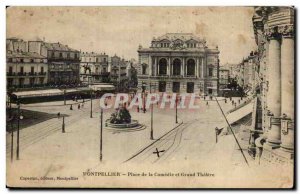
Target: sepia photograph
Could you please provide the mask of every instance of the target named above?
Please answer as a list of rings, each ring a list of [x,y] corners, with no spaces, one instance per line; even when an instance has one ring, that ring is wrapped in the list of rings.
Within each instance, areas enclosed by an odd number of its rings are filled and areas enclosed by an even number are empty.
[[[63,6],[6,6],[6,52],[5,78],[6,122],[6,187],[11,188],[57,188],[144,189],[293,189],[295,185],[295,78],[296,74],[295,63],[295,7],[290,6]]]

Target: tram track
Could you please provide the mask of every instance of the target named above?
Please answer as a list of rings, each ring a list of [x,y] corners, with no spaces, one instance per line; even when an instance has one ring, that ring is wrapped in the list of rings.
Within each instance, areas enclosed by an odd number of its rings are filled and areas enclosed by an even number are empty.
[[[194,119],[194,120],[186,122],[186,123],[181,122],[180,124],[165,134],[158,139],[147,146],[134,155],[124,162],[128,162],[143,163],[146,161],[150,161],[151,163],[155,163],[159,161],[167,159],[170,155],[176,151],[181,143],[182,137],[182,135],[185,129],[186,129],[191,125],[195,123],[199,119]],[[156,149],[165,151],[160,154],[160,157],[154,158],[155,157],[150,158],[151,156],[155,156],[153,153]]]
[[[55,133],[61,130],[62,123],[60,122],[54,122],[53,120],[53,123],[41,128],[41,126],[37,126],[32,128],[30,132],[28,132],[24,135],[22,135],[22,131],[20,131],[20,149],[24,150],[25,149],[30,146]],[[70,119],[66,119],[65,123],[67,127],[68,126],[72,125],[78,121],[83,115],[87,115],[85,114],[91,110],[85,109],[81,109],[81,114],[76,114],[73,118],[71,115]],[[8,156],[11,152],[11,133],[10,133],[6,136],[7,141],[6,146],[6,153]],[[16,141],[17,133],[15,130],[14,135],[14,152],[16,149]],[[97,110],[97,106],[96,105],[93,109],[94,112],[96,108]],[[22,129],[26,131],[26,128]]]

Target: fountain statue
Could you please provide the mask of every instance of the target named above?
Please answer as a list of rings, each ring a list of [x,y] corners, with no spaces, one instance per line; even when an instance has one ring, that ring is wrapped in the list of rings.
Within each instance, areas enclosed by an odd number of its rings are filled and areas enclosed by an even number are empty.
[[[126,108],[126,107],[123,106],[123,107],[118,108],[115,113],[112,113],[110,119],[109,118],[110,122],[110,123],[117,124],[126,124],[131,123],[131,116],[129,112]]]

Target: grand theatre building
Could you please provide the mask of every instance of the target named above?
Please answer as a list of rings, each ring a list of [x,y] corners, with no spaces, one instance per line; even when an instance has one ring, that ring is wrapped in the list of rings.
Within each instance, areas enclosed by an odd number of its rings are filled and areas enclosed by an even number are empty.
[[[184,93],[195,93],[198,95],[209,95],[218,96],[218,86],[219,52],[218,47],[212,48],[208,48],[206,45],[206,41],[190,33],[168,33],[160,37],[153,39],[149,48],[143,48],[140,45],[138,51],[139,57],[138,80],[138,87],[140,91],[149,91],[153,92]]]

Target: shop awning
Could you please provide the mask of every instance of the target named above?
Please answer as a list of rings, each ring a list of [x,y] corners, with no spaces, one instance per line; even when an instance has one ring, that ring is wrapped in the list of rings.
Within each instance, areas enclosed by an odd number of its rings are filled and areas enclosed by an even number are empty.
[[[13,92],[12,95],[17,97],[18,98],[24,98],[33,97],[50,96],[62,95],[64,94],[62,90],[58,89],[50,89],[46,90],[37,90],[27,91]]]
[[[91,85],[88,87],[95,91],[111,91],[115,90],[115,86],[106,84],[99,84],[95,85]]]
[[[227,114],[226,117],[230,125],[231,125],[236,122],[243,118],[251,113],[252,113],[253,109],[253,101],[250,103],[249,103],[242,107],[234,111]],[[216,127],[219,129],[220,129],[228,127],[228,126],[225,120],[223,121],[225,122]]]

